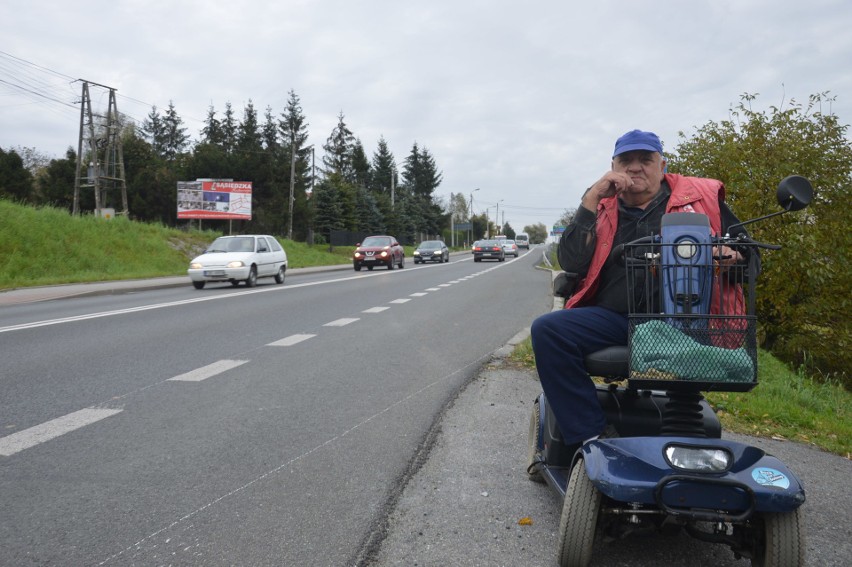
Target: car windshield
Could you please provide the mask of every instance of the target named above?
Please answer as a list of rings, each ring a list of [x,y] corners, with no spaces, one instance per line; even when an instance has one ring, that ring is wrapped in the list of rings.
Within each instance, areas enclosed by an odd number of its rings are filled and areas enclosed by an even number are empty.
[[[505,244],[503,245],[514,245],[515,243],[515,241],[513,240],[506,240],[502,242]]]
[[[424,241],[419,245],[418,249],[429,250],[433,250],[442,248],[442,242],[438,241]]]
[[[480,241],[478,244],[479,247],[496,247],[500,245],[498,241],[492,240],[487,240],[483,241]]]
[[[207,250],[207,253],[228,252],[254,252],[254,237],[220,237],[213,242]]]
[[[363,241],[362,246],[367,247],[382,247],[391,245],[391,239],[388,237],[368,237]]]

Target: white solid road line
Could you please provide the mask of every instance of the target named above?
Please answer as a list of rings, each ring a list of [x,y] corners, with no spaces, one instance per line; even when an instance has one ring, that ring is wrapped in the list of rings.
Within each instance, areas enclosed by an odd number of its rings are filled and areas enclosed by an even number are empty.
[[[106,418],[121,412],[121,409],[86,408],[4,437],[0,438],[0,455],[9,456],[72,431]]]
[[[227,371],[249,362],[248,360],[229,360],[225,359],[180,375],[173,377],[166,381],[179,381],[198,382]]]

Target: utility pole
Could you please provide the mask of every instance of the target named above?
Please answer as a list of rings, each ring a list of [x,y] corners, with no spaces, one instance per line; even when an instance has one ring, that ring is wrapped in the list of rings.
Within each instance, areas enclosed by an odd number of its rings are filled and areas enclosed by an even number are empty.
[[[392,210],[396,209],[395,208],[395,179],[396,175],[395,166],[394,164],[391,168],[391,200]]]
[[[470,202],[469,217],[469,221],[471,224],[471,228],[469,232],[470,238],[469,244],[473,242],[472,233],[472,228],[473,208],[473,192],[479,191],[481,189],[476,187],[470,194]]]
[[[295,157],[296,153],[295,146],[295,130],[291,134],[291,152],[290,175],[289,194],[288,219],[288,240],[292,240],[293,212],[294,206],[295,164],[296,159]]]
[[[96,215],[102,215],[107,201],[107,189],[118,186],[121,190],[122,208],[119,214],[129,215],[121,135],[121,128],[115,95],[116,89],[88,81],[82,81],[81,109],[72,214],[79,215],[79,192],[81,187],[92,187],[94,190]],[[101,137],[96,134],[95,115],[93,114],[89,89],[89,84],[109,90],[108,108],[106,116],[97,116],[105,121],[100,125]],[[87,171],[87,183],[81,183],[82,179],[83,154],[84,142],[88,153],[88,159],[91,169]]]

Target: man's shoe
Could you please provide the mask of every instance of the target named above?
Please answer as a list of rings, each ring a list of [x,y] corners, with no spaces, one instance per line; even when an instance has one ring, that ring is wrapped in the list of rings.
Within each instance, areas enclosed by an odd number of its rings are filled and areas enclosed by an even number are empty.
[[[590,438],[584,441],[583,444],[585,444],[591,441],[599,439],[616,438],[620,437],[615,427],[611,424],[607,424],[604,430],[600,434]]]
[[[615,438],[621,437],[615,427],[611,424],[607,424],[603,432],[599,436],[600,439]]]

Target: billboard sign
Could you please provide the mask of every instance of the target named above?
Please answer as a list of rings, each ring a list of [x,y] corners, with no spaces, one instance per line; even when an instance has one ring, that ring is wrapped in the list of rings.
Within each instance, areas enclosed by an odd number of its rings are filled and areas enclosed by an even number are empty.
[[[215,219],[238,220],[251,220],[251,210],[252,182],[234,181],[197,180],[190,182],[177,182],[177,219]]]

